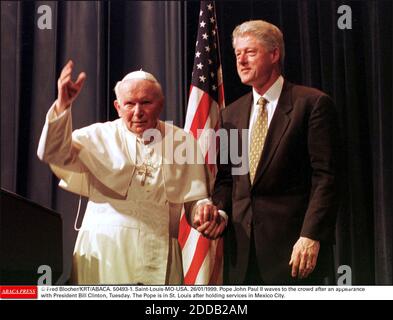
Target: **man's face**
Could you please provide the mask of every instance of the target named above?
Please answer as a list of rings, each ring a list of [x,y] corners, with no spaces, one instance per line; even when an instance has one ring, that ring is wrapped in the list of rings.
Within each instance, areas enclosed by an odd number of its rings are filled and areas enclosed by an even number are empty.
[[[154,128],[156,127],[158,118],[163,106],[164,99],[157,85],[151,81],[139,79],[127,80],[120,86],[118,100],[114,100],[114,104],[120,118],[121,117],[130,131],[142,137],[143,132],[148,129]]]
[[[277,48],[271,52],[268,52],[264,46],[252,35],[247,35],[243,37],[238,37],[234,39],[234,48],[236,59],[238,73],[242,83],[258,88],[263,87],[269,80],[275,67],[277,66],[279,56]]]

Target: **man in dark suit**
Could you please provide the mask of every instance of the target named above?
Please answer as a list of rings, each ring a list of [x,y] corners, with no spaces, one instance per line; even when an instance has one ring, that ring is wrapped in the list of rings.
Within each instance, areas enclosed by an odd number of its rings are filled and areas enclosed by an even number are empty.
[[[236,27],[233,33],[233,45],[236,57],[237,69],[241,82],[252,87],[252,91],[225,108],[221,115],[221,125],[225,130],[238,129],[240,138],[242,130],[249,129],[248,140],[239,143],[229,140],[229,151],[234,148],[247,153],[250,171],[245,174],[236,175],[233,170],[236,166],[230,162],[219,164],[213,195],[214,206],[228,214],[229,219],[225,234],[225,275],[227,284],[324,284],[324,279],[333,268],[331,245],[334,241],[335,225],[337,206],[337,129],[334,105],[330,97],[316,89],[292,84],[282,77],[281,72],[284,56],[284,45],[282,33],[276,26],[260,20],[246,22]],[[209,220],[208,214],[201,222]]]

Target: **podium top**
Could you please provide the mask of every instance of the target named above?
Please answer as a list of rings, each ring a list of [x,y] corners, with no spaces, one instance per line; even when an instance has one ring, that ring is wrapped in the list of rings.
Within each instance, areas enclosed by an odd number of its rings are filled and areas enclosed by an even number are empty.
[[[19,201],[23,202],[27,205],[43,211],[47,214],[53,215],[60,218],[61,220],[61,215],[57,212],[52,209],[49,208],[41,205],[29,199],[10,191],[3,188],[1,188],[0,198],[1,200],[1,206],[2,210],[4,209],[3,204],[3,200],[7,201],[7,199],[13,199],[13,201]]]

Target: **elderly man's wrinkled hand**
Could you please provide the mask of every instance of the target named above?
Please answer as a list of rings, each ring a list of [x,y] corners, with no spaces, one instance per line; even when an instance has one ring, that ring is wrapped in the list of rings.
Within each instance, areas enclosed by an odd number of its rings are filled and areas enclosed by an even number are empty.
[[[61,113],[65,110],[70,107],[71,103],[73,102],[80,92],[86,78],[86,75],[83,71],[79,74],[75,82],[72,81],[72,73],[74,64],[71,60],[63,67],[62,71],[58,80],[58,97],[56,103],[56,107],[55,109],[57,114]]]
[[[210,239],[215,239],[219,237],[222,233],[226,227],[226,223],[225,218],[221,217],[217,209],[214,205],[210,204],[205,204],[197,207],[197,210],[193,222],[199,232],[204,236]]]
[[[292,266],[291,275],[293,278],[297,277],[301,279],[307,278],[313,271],[316,265],[319,251],[320,245],[319,241],[314,240],[304,237],[300,237],[294,245],[289,265]]]
[[[213,204],[207,203],[199,205],[198,205],[196,209],[196,213],[194,217],[194,222],[193,220],[194,225],[198,227],[202,225],[206,222],[215,221],[219,215],[217,208]]]

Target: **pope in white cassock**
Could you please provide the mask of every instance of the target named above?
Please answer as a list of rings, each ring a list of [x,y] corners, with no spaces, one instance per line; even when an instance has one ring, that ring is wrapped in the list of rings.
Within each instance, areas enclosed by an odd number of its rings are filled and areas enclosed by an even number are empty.
[[[202,156],[195,140],[181,129],[158,120],[164,104],[164,98],[161,87],[153,75],[142,71],[137,71],[127,74],[115,87],[116,99],[114,103],[120,119],[103,123],[98,123],[73,131],[72,126],[71,105],[81,90],[86,77],[85,73],[80,73],[76,81],[72,81],[73,62],[69,61],[62,71],[58,81],[58,97],[48,112],[40,140],[37,153],[41,160],[47,162],[60,181],[62,188],[89,198],[84,218],[75,244],[71,282],[75,284],[181,284],[183,280],[181,251],[177,241],[179,217],[183,203],[187,212],[194,212],[193,221],[206,236],[214,237],[224,229],[222,221],[214,208],[202,209],[202,205],[196,205],[197,201],[209,197],[211,182]],[[186,161],[177,162],[175,149],[187,140],[187,151],[193,151]],[[156,134],[146,135],[147,131]]]

